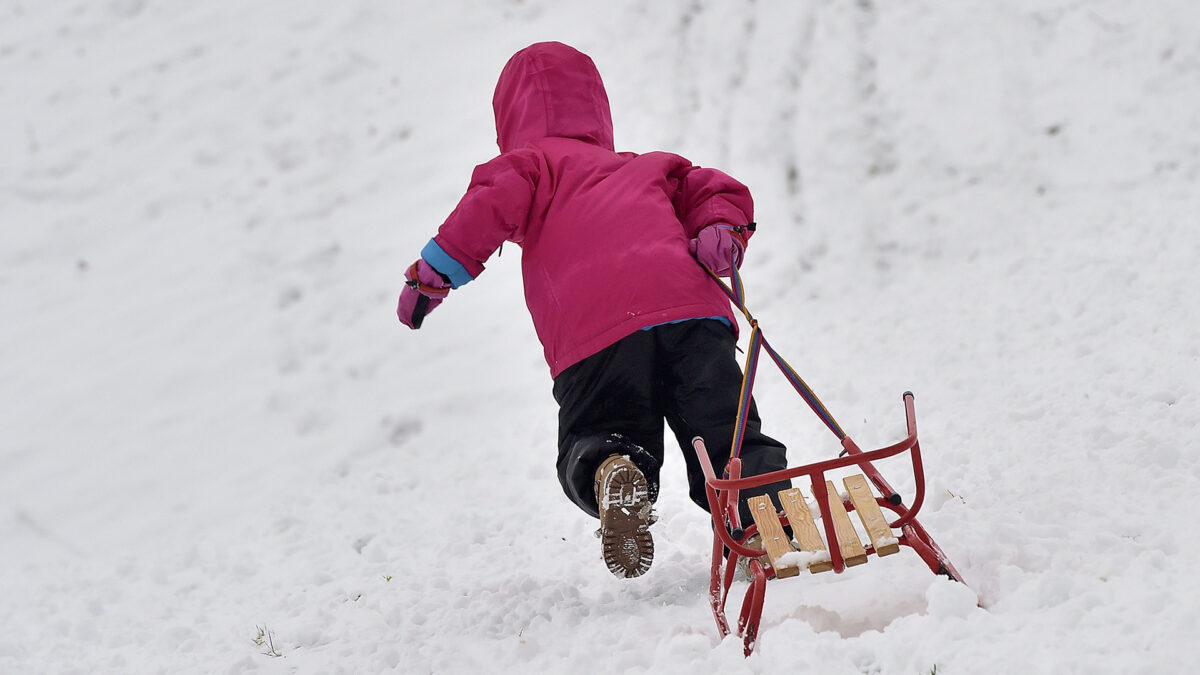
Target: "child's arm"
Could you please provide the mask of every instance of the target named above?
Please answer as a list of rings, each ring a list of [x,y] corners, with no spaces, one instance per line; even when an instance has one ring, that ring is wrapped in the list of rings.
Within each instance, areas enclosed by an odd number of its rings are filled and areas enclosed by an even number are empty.
[[[456,288],[476,278],[484,269],[483,263],[506,240],[519,242],[523,239],[530,209],[540,173],[540,156],[533,150],[524,149],[504,154],[475,169],[468,189],[456,208],[421,252],[421,258],[409,268],[406,285],[401,293],[397,313],[401,322],[413,329],[419,328],[425,316],[439,305],[451,288]]]
[[[520,242],[523,238],[533,197],[540,174],[540,156],[536,151],[525,149],[506,153],[476,168],[467,191],[456,208],[438,230],[437,234],[422,251],[422,257],[440,272],[450,278],[452,288],[456,288],[476,278],[484,269],[483,263],[506,241]]]
[[[714,273],[723,276],[729,275],[732,267],[741,265],[747,241],[754,231],[753,216],[753,202],[747,187],[718,170],[689,166],[672,173],[680,182],[673,201],[677,214],[690,240],[689,245],[690,251],[700,262]]]
[[[685,229],[689,239],[697,237],[704,228],[714,225],[727,224],[736,227],[744,227],[753,221],[753,200],[747,187],[719,170],[692,166],[687,166],[672,173],[670,177],[680,181],[673,200],[676,212]],[[747,230],[743,234],[744,238],[749,238],[751,232]]]

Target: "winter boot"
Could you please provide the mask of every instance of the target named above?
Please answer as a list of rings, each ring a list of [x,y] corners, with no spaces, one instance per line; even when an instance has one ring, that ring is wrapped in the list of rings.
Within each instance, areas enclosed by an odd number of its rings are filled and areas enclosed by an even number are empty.
[[[601,464],[595,475],[595,491],[600,515],[601,527],[598,533],[602,541],[603,557],[610,571],[618,577],[630,578],[642,575],[650,568],[655,547],[648,527],[654,521],[647,479],[639,468],[625,455],[612,455]]]
[[[739,556],[737,562],[737,566],[744,579],[748,581],[752,580],[753,576],[749,565],[750,559],[745,557]],[[760,535],[756,533],[745,540],[742,544],[750,549],[760,551],[764,550]],[[761,556],[757,558],[763,566],[765,570],[770,570],[770,565],[769,559],[765,556]]]

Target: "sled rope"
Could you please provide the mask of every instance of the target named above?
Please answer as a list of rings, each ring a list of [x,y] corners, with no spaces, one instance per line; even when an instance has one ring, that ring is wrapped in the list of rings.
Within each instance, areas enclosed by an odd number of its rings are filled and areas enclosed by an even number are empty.
[[[757,321],[746,306],[744,286],[736,266],[731,265],[729,285],[710,269],[703,267],[719,285],[737,308],[742,312],[751,328],[734,434],[729,458],[739,457],[744,438],[751,400],[751,392],[761,351],[765,350],[789,382],[818,417],[840,441],[846,438],[845,433],[829,411],[809,386],[766,340]]]

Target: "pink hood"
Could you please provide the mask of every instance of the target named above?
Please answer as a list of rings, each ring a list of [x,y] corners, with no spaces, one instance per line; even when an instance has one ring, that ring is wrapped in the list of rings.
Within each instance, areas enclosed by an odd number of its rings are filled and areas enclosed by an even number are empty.
[[[609,150],[614,150],[613,129],[608,99],[600,76],[591,58],[567,45],[557,42],[544,42],[532,45],[518,52],[508,61],[499,78],[493,100],[497,132],[497,143],[502,153],[517,149],[532,141],[547,137],[573,138],[592,143]]]

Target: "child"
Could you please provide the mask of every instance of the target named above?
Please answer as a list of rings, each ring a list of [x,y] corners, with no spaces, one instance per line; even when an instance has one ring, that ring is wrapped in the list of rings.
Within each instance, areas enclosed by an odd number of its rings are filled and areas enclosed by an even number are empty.
[[[752,199],[746,187],[717,170],[697,167],[678,155],[615,153],[608,98],[591,58],[561,42],[538,43],[516,53],[501,72],[493,100],[500,156],[476,168],[465,196],[407,272],[397,311],[401,322],[413,329],[453,290],[477,278],[491,254],[506,240],[520,245],[526,301],[553,377],[553,394],[559,405],[558,476],[567,498],[600,521],[603,557],[614,575],[633,578],[646,572],[653,558],[651,503],[656,502],[663,451],[664,417],[684,451],[691,500],[707,510],[703,475],[689,443],[696,436],[704,437],[715,467],[724,467],[732,440],[742,376],[736,358],[736,321],[727,297],[697,261],[722,276],[740,263],[753,228]],[[741,455],[745,477],[786,468],[785,447],[761,433],[758,413],[752,406]],[[784,482],[744,492],[742,499],[788,487]],[[743,502],[743,522],[751,522]]]

